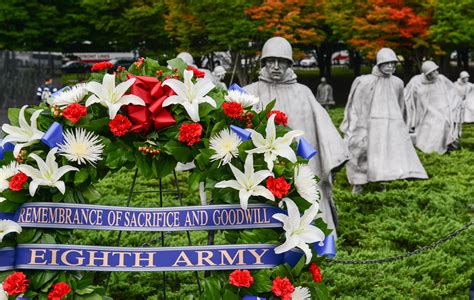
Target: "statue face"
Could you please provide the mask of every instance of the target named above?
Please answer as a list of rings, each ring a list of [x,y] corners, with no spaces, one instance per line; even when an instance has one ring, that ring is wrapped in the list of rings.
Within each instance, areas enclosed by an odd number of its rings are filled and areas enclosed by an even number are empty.
[[[378,66],[381,72],[386,75],[391,75],[395,72],[396,68],[396,62],[385,62],[387,63],[383,63]]]
[[[272,80],[277,81],[278,81],[282,80],[288,69],[290,65],[289,61],[285,59],[281,58],[275,58],[272,57],[265,59],[265,67],[270,76]]]
[[[465,77],[460,80],[464,83],[467,83],[469,81],[469,77]]]
[[[435,81],[438,77],[439,75],[439,71],[437,70],[435,70],[425,75],[427,79],[427,80],[431,81]]]

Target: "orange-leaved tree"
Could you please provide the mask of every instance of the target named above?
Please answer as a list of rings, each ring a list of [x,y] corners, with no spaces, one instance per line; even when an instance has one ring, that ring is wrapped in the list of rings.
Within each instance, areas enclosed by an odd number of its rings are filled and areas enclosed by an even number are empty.
[[[325,23],[325,17],[323,11],[323,7],[325,0],[264,0],[261,4],[246,10],[246,14],[252,19],[258,22],[258,28],[266,37],[279,36],[286,38],[292,44],[295,49],[295,58],[299,58],[303,55],[302,51],[316,48],[319,55],[317,57],[321,73],[327,76],[330,71],[330,63],[332,44],[338,41],[330,39],[333,38],[329,28]]]

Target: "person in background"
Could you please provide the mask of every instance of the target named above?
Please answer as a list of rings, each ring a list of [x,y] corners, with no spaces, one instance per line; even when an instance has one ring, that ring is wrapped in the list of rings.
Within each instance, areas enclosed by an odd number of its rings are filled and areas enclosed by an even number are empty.
[[[370,182],[383,182],[407,178],[414,178],[427,179],[427,175],[417,155],[409,134],[409,130],[406,121],[403,81],[394,75],[398,61],[395,52],[389,48],[382,48],[376,53],[377,65],[373,67],[371,74],[357,77],[353,82],[344,114],[344,119],[340,127],[350,151],[350,159],[346,166],[349,183],[353,186],[352,194],[361,194],[364,185]]]
[[[332,86],[328,84],[325,77],[322,77],[320,83],[317,88],[317,92],[316,97],[317,101],[327,110],[336,103],[334,102],[333,97],[333,91]]]
[[[405,91],[405,101],[408,108],[408,124],[414,136],[414,143],[417,148],[426,153],[436,152],[440,154],[443,154],[450,150],[459,148],[460,129],[461,121],[462,101],[458,94],[454,85],[449,79],[439,73],[437,64],[430,60],[423,62],[421,69],[422,73],[413,77],[406,86]]]
[[[37,95],[37,100],[40,102],[45,102],[50,98],[53,93],[57,92],[57,88],[53,86],[53,81],[52,77],[46,77],[43,84],[37,88],[36,97]]]
[[[288,118],[288,126],[293,129],[305,131],[304,136],[319,153],[308,161],[312,172],[320,178],[319,186],[321,191],[320,208],[323,220],[327,223],[329,228],[336,234],[337,218],[336,210],[332,197],[332,172],[341,166],[348,158],[347,148],[327,112],[316,100],[312,92],[308,87],[297,82],[297,77],[292,68],[293,61],[291,44],[285,39],[281,37],[273,37],[266,41],[262,50],[261,62],[262,66],[258,82],[253,83],[244,87],[247,92],[258,97],[261,101],[254,107],[256,111],[261,111],[267,104],[276,99],[274,110],[284,111]]]

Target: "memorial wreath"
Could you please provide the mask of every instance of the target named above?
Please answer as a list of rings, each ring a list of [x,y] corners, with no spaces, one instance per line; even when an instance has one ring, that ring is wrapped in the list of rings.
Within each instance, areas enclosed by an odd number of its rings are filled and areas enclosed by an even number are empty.
[[[324,298],[326,294],[318,265],[323,254],[330,252],[331,240],[325,223],[319,217],[319,194],[316,177],[308,166],[308,160],[317,152],[304,140],[302,131],[288,129],[286,114],[273,109],[274,101],[259,113],[251,109],[260,100],[234,84],[228,91],[217,89],[201,70],[188,66],[180,59],[169,60],[167,66],[160,66],[156,60],[141,58],[127,70],[120,67],[112,74],[106,73],[112,66],[107,62],[96,64],[88,82],[65,88],[51,96],[48,102],[35,106],[8,109],[10,123],[2,126],[5,135],[0,145],[0,263],[1,299],[19,297],[43,299],[94,299],[104,297],[105,288],[91,284],[91,271],[156,271],[211,270],[210,276],[206,277],[201,299],[256,299],[260,297],[288,299],[305,299]],[[196,166],[189,171],[188,184],[194,190],[203,185],[213,201],[196,207],[137,208],[101,206],[88,203],[95,192],[93,184],[123,168],[134,169],[147,178],[162,178],[173,173],[177,163],[192,163]],[[151,248],[127,248],[71,245],[71,229],[175,231],[182,230],[224,230],[228,245]]]

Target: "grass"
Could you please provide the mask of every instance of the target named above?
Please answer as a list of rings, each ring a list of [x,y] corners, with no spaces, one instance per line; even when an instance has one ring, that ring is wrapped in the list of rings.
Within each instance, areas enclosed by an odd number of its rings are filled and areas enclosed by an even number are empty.
[[[340,220],[337,244],[337,259],[369,259],[389,257],[417,249],[433,242],[453,231],[474,218],[473,211],[468,208],[474,204],[474,125],[467,124],[464,129],[460,150],[443,155],[418,153],[431,179],[425,180],[400,180],[384,184],[386,192],[377,192],[379,185],[371,184],[362,195],[352,196],[344,169],[338,172],[335,182],[334,193]],[[474,227],[433,250],[393,263],[362,265],[347,265],[326,263],[321,266],[325,283],[330,291],[331,297],[345,299],[467,299],[470,282],[474,274]],[[112,273],[109,286],[109,294],[116,299],[162,299],[162,273],[145,272],[139,273],[118,273]],[[124,170],[105,179],[97,186],[102,195],[99,204],[126,206],[128,190],[132,182],[133,172]],[[198,295],[195,274],[187,272],[166,272],[168,299],[178,299],[186,294]],[[111,231],[75,231],[75,244],[116,245],[118,233]],[[146,233],[124,232],[119,246],[141,246],[148,241],[154,241],[153,246],[161,246],[160,233]],[[134,195],[130,206],[153,207],[160,206],[159,193],[142,193]],[[196,192],[188,190],[185,181],[185,174],[180,174],[180,188],[184,194],[184,205],[195,205],[199,203]],[[165,246],[188,245],[186,233],[166,233]],[[136,191],[158,189],[158,182],[138,177]],[[207,244],[207,232],[191,232],[193,244]],[[344,109],[337,108],[329,111],[335,124],[340,124]],[[165,195],[164,206],[179,206],[179,202],[171,195]],[[98,284],[103,284],[108,273],[96,273]],[[166,188],[173,188],[173,178],[169,177],[162,182]]]

